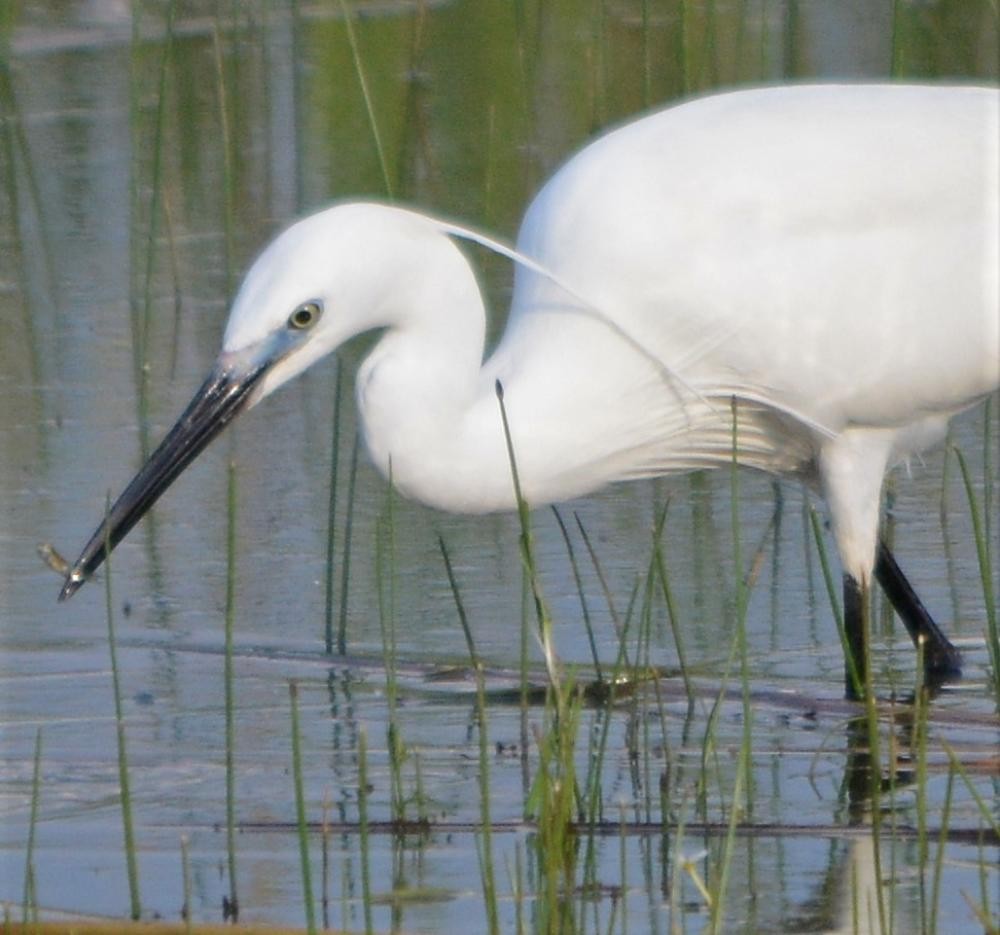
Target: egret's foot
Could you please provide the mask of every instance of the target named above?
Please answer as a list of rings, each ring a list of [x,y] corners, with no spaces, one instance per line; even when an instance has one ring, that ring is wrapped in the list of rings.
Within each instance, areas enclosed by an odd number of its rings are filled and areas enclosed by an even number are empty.
[[[932,695],[937,693],[947,685],[960,681],[962,677],[962,654],[946,639],[942,645],[937,643],[923,648],[923,684]],[[864,699],[864,683],[857,684],[848,665],[845,676],[845,696],[847,700],[860,701]]]
[[[923,653],[925,682],[932,687],[939,687],[944,684],[959,681],[962,676],[962,660],[961,653],[946,639],[943,644],[924,645]]]
[[[875,568],[876,577],[906,628],[914,644],[923,656],[925,682],[932,688],[961,679],[962,667],[961,654],[952,644],[924,606],[910,583],[903,573],[885,542],[880,539],[878,543]]]

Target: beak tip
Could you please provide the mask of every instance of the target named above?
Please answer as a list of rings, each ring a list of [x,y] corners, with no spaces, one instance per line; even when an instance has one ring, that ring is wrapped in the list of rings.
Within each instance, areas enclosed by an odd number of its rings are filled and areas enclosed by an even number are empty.
[[[74,594],[85,583],[86,578],[83,572],[78,568],[73,568],[67,576],[58,597],[58,602],[64,602]]]

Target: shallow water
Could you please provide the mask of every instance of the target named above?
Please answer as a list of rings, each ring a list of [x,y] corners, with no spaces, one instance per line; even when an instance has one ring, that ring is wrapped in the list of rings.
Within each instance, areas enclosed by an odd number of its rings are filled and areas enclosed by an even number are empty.
[[[155,441],[175,418],[215,356],[231,289],[253,254],[283,222],[334,197],[386,194],[344,26],[327,5],[244,5],[236,25],[193,3],[179,12],[166,69],[166,105],[158,118],[166,10],[145,11],[136,35],[116,3],[24,4],[9,43],[10,59],[0,260],[0,479],[0,583],[1,899],[16,906],[23,896],[35,735],[42,730],[41,791],[34,845],[36,903],[47,911],[121,915],[128,911],[103,577],[64,606],[54,603],[60,583],[34,551],[48,541],[71,558],[140,460],[142,423]],[[349,549],[344,540],[353,421],[345,379],[334,528],[334,623],[340,619],[342,558],[350,551],[345,658],[324,655],[331,458],[337,364],[331,360],[253,411],[201,457],[113,556],[113,598],[144,912],[176,919],[183,901],[181,838],[188,840],[193,915],[218,920],[228,885],[226,858],[223,673],[227,462],[237,463],[236,739],[237,863],[241,919],[304,921],[291,775],[289,680],[299,683],[308,818],[343,823],[311,838],[315,892],[329,893],[329,922],[363,928],[362,867],[367,859],[375,893],[374,926],[412,931],[486,930],[473,829],[480,815],[474,683],[468,673],[442,681],[438,667],[469,662],[436,536],[447,541],[479,655],[492,667],[489,724],[494,845],[504,926],[513,928],[519,908],[510,878],[531,873],[533,830],[523,823],[522,714],[498,694],[516,685],[524,596],[516,519],[451,517],[393,498],[392,576],[379,575],[375,531],[389,504],[385,483],[360,460]],[[571,2],[509,5],[490,2],[358,4],[357,38],[397,195],[512,239],[529,192],[594,129],[691,90],[775,78],[887,76],[893,59],[893,20],[864,3],[725,6],[689,4],[683,43],[675,3],[603,5],[601,18]],[[728,666],[734,632],[730,476],[722,472],[614,488],[564,507],[603,666],[612,666],[634,585],[646,577],[657,513],[669,501],[663,544],[688,665],[698,676],[693,715],[676,678],[613,711],[602,777],[606,821],[634,823],[598,841],[599,898],[582,904],[592,929],[626,917],[630,931],[703,928],[706,908],[686,870],[669,886],[683,852],[707,875],[717,868],[742,734],[743,703],[731,698],[720,707],[703,805],[696,797],[709,716],[721,683],[738,689],[738,669]],[[871,837],[848,792],[861,754],[842,695],[841,655],[801,489],[741,473],[739,504],[744,561],[762,547],[747,618],[753,708],[754,834],[737,838],[727,897],[727,929],[831,931],[844,916],[847,881],[871,875]],[[949,783],[942,739],[956,751],[976,791],[996,816],[998,729],[986,683],[985,612],[969,513],[955,461],[935,452],[894,479],[893,521],[900,561],[966,654],[967,680],[935,703],[927,797],[935,832]],[[946,9],[897,3],[896,66],[915,78],[954,75],[996,80],[996,21],[987,4],[953,3]],[[365,854],[358,833],[358,736],[367,736],[371,820],[391,819],[383,619],[392,619],[397,659],[399,732],[410,755],[404,766],[408,817],[432,819],[430,831],[400,836],[375,827]],[[541,510],[534,519],[539,567],[561,659],[586,666],[592,661],[573,572],[554,515]],[[950,931],[979,931],[968,902],[1000,903],[996,847],[955,840],[946,847],[938,919]],[[916,838],[901,833],[882,846],[897,931],[914,930],[928,897]],[[884,695],[912,687],[914,662],[903,631],[882,631],[877,675]],[[675,668],[678,653],[661,600],[652,611],[645,644],[652,664]],[[143,310],[149,269],[148,408],[140,413],[132,311]],[[983,411],[956,420],[954,437],[984,489]],[[984,825],[968,786],[955,780],[949,828],[974,832]],[[509,271],[501,261],[475,254],[494,306],[504,307]],[[915,826],[915,794],[902,765],[889,818]],[[580,771],[606,714],[583,712]],[[591,536],[614,612],[574,521]],[[661,832],[660,779],[668,785],[671,823]],[[220,125],[221,97],[232,144],[228,170]],[[342,355],[345,375],[365,350],[361,343]]]

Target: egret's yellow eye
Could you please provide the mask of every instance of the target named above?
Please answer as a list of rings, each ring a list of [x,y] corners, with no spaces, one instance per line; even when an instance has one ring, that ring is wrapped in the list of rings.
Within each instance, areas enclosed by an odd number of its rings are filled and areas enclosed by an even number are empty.
[[[289,328],[297,330],[306,330],[312,327],[320,318],[322,311],[322,305],[317,301],[308,301],[297,307],[290,315],[287,323]]]

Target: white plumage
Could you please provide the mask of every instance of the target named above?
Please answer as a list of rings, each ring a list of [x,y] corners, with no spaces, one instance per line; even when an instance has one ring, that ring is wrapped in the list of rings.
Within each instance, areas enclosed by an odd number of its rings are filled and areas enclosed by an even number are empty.
[[[513,253],[475,232],[398,206],[343,203],[299,222],[280,235],[254,263],[234,304],[217,367],[184,417],[111,513],[112,545],[227,421],[359,332],[385,330],[357,374],[357,399],[369,454],[404,494],[445,510],[480,512],[512,507],[515,501],[494,384],[502,383],[523,490],[532,505],[567,499],[614,481],[729,463],[732,455],[732,400],[737,406],[739,459],[748,466],[801,477],[825,495],[845,572],[864,591],[876,565],[880,491],[886,466],[941,439],[949,417],[989,395],[1000,384],[998,92],[989,88],[840,85],[745,90],[693,101],[637,120],[594,141],[559,170],[529,206]],[[514,256],[516,276],[510,317],[498,347],[484,363],[485,312],[475,274],[455,243],[472,238]],[[63,592],[71,594],[103,558],[103,528],[84,551]]]

